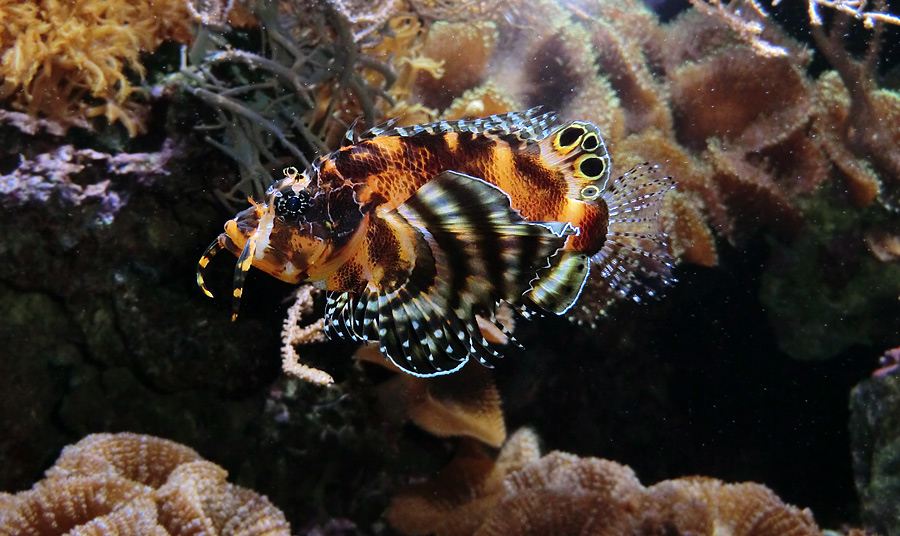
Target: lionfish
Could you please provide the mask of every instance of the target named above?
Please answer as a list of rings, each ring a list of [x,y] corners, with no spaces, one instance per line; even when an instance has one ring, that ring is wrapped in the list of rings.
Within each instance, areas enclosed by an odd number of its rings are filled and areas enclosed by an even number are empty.
[[[657,177],[656,167],[645,163],[614,179],[610,179],[610,158],[597,126],[585,121],[558,122],[556,114],[535,109],[470,120],[445,121],[400,128],[389,122],[357,136],[350,128],[342,148],[315,160],[305,172],[287,167],[284,178],[268,188],[265,202],[255,202],[226,223],[225,230],[199,260],[197,283],[208,296],[202,273],[214,255],[223,248],[236,255],[232,319],[236,317],[245,277],[251,265],[289,283],[311,282],[327,290],[326,323],[327,334],[359,341],[377,341],[384,356],[406,372],[422,377],[456,372],[472,357],[488,366],[499,353],[480,331],[476,314],[502,328],[494,315],[502,300],[528,315],[541,311],[562,315],[574,305],[593,270],[610,293],[641,300],[670,282],[672,265],[658,220],[660,202],[674,184],[670,177]]]

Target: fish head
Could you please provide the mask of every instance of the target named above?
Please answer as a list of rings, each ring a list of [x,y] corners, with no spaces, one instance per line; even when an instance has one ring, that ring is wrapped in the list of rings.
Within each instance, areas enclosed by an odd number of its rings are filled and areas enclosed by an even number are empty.
[[[235,316],[245,277],[251,266],[255,267],[282,281],[294,284],[324,280],[340,267],[349,237],[358,236],[362,215],[351,188],[336,189],[313,187],[308,172],[300,173],[294,168],[286,168],[285,178],[269,187],[264,202],[250,201],[252,205],[226,222],[224,231],[210,247],[200,260],[197,279],[202,291],[211,296],[203,281],[203,271],[211,258],[220,249],[226,249],[237,257],[233,292]]]

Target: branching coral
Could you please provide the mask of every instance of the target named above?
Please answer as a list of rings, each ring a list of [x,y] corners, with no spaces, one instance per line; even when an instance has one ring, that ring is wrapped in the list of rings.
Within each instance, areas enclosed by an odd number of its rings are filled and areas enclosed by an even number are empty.
[[[174,79],[180,86],[208,105],[216,115],[216,122],[201,127],[211,133],[206,139],[236,161],[241,171],[241,180],[224,192],[216,192],[224,203],[232,208],[244,203],[248,196],[262,196],[275,177],[273,172],[289,165],[308,166],[308,155],[327,148],[340,140],[348,123],[360,113],[370,125],[376,120],[375,102],[380,98],[390,99],[381,86],[390,86],[394,80],[394,69],[375,58],[361,54],[357,40],[368,34],[370,30],[355,30],[354,22],[369,20],[362,13],[350,14],[327,2],[258,2],[253,9],[262,36],[260,50],[238,47],[227,40],[241,37],[219,31],[217,17],[210,15],[208,24],[201,24],[195,44],[183,56],[181,71]],[[366,77],[373,71],[382,79],[376,85]],[[354,117],[346,117],[351,109]]]
[[[718,480],[698,477],[668,480],[647,488],[642,486],[630,468],[611,461],[556,452],[539,457],[533,433],[519,431],[511,437],[495,462],[482,452],[464,451],[429,482],[411,487],[393,500],[387,519],[402,534],[473,535],[482,536],[512,534],[581,534],[601,536],[615,536],[623,534],[673,534],[753,536],[822,536],[810,512],[784,504],[770,489],[755,483],[726,484]]]
[[[165,39],[188,43],[191,39],[188,14],[183,0],[125,1],[90,0],[77,2],[60,2],[52,0],[2,0],[0,5],[0,98],[13,107],[34,116],[52,119],[66,125],[89,127],[91,118],[103,116],[111,123],[119,120],[133,137],[143,129],[143,109],[133,97],[138,92],[130,75],[145,76],[140,53],[154,51]]]
[[[289,527],[281,512],[265,498],[252,491],[226,483],[227,472],[219,466],[204,460],[192,449],[165,439],[128,433],[91,435],[74,445],[65,448],[57,462],[31,490],[12,495],[0,493],[0,535],[109,535],[146,534],[150,535],[229,534],[247,536],[289,536]]]
[[[298,288],[294,293],[294,302],[289,309],[283,324],[282,335],[282,368],[285,373],[313,384],[326,385],[334,382],[333,378],[327,373],[321,370],[313,368],[301,362],[296,348],[307,344],[326,341],[324,330],[324,318],[320,318],[309,324],[308,319],[314,308],[314,301],[317,291],[310,285],[305,285]]]

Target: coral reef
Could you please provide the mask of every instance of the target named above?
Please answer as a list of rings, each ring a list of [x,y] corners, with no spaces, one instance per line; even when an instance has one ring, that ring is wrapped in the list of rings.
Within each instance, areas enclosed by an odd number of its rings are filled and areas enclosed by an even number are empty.
[[[74,445],[65,448],[54,466],[46,472],[46,477],[31,489],[14,495],[0,493],[0,534],[19,535],[94,534],[117,535],[122,534],[187,535],[196,533],[253,536],[289,536],[290,528],[282,513],[265,498],[250,490],[226,482],[227,472],[219,466],[204,460],[192,449],[165,439],[129,433],[90,435]]]
[[[854,348],[895,345],[898,304],[898,100],[877,75],[891,16],[876,1],[845,17],[850,2],[809,1],[817,37],[801,45],[780,28],[783,12],[760,1],[701,2],[666,23],[640,1],[439,2],[282,0],[268,2],[152,2],[0,3],[0,70],[4,137],[0,185],[4,237],[0,249],[0,348],[11,349],[0,362],[1,479],[6,490],[27,486],[61,446],[90,431],[133,428],[175,438],[215,455],[237,480],[276,497],[297,527],[323,524],[322,533],[383,531],[382,510],[403,474],[425,474],[457,444],[457,458],[429,488],[442,502],[409,492],[420,520],[405,532],[471,533],[499,507],[511,474],[533,475],[550,494],[580,466],[635,484],[623,467],[554,453],[536,476],[522,469],[540,458],[536,448],[511,439],[495,461],[476,442],[499,444],[505,435],[498,392],[510,423],[535,422],[555,447],[624,460],[644,475],[692,474],[697,466],[729,480],[758,479],[807,504],[839,505],[815,510],[830,523],[854,520],[846,470],[833,463],[844,447],[840,408],[829,403],[844,393],[859,360],[774,365],[788,357],[822,358]],[[286,164],[300,167],[317,152],[334,149],[355,118],[362,127],[396,115],[406,124],[503,112],[540,104],[601,125],[618,173],[642,161],[656,162],[679,183],[661,210],[672,253],[684,263],[671,301],[597,322],[598,310],[588,299],[570,315],[596,332],[545,319],[519,329],[529,354],[512,349],[496,371],[434,385],[367,366],[366,375],[350,368],[350,346],[320,344],[315,295],[299,289],[281,332],[285,377],[278,378],[279,329],[288,289],[259,279],[239,324],[229,324],[224,304],[202,302],[189,280],[195,259],[224,216],[213,192],[232,207],[261,192]],[[892,422],[879,397],[856,396],[855,426],[864,519],[882,532],[895,531]],[[769,501],[760,489],[697,479],[657,491],[696,507],[697,532],[710,531],[706,505],[733,492]],[[145,94],[137,81],[159,82],[177,60],[142,57],[165,39],[188,43],[181,71]],[[200,464],[167,492],[222,489],[222,472]],[[136,487],[106,476],[70,483],[73,495],[107,488],[110,497],[133,497]],[[137,497],[120,514],[152,525],[161,519],[155,503]],[[766,434],[758,434],[754,420],[764,413],[783,414],[787,422],[766,419]],[[68,126],[100,126],[100,115],[123,126],[86,132]],[[886,364],[873,389],[893,381],[893,365]],[[817,446],[815,455],[792,443],[797,434]],[[66,47],[39,51],[34,44],[62,41]],[[228,267],[216,266],[215,279],[228,281]],[[661,507],[648,532],[670,514]],[[333,384],[327,390],[294,379]],[[737,390],[754,402],[732,402]],[[587,485],[573,488],[589,495],[600,491]],[[220,149],[237,163],[213,156]]]
[[[850,397],[850,425],[855,483],[860,497],[863,522],[875,532],[889,536],[897,536],[900,532],[900,471],[897,464],[900,459],[900,421],[900,376],[897,372],[896,363],[900,350],[895,349],[885,354],[892,363],[886,365],[870,378],[859,383],[852,391]]]
[[[530,534],[583,534],[611,536],[625,534],[674,534],[754,536],[822,536],[810,513],[785,504],[768,488],[755,483],[727,484],[715,479],[698,477],[667,480],[647,488],[642,486],[630,468],[608,460],[581,457],[556,451],[540,456],[535,435],[526,429],[512,435],[495,462],[482,451],[464,446],[450,464],[426,483],[414,485],[393,499],[387,515],[393,528],[404,535],[435,534],[439,536]]]
[[[144,130],[144,107],[134,98],[139,91],[134,84],[134,76],[143,77],[147,74],[140,57],[141,53],[154,51],[163,41],[170,40],[187,43],[192,39],[188,10],[183,0],[143,0],[135,2],[96,0],[70,3],[47,0],[4,0],[0,5],[3,16],[0,28],[0,101],[36,117],[44,117],[64,124],[89,128],[92,117],[104,116],[109,123],[120,121],[132,137]]]

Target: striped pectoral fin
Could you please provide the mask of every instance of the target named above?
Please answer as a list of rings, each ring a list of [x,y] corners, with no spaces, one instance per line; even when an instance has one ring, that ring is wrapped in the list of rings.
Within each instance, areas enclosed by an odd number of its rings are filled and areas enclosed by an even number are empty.
[[[360,293],[331,293],[326,306],[326,333],[353,340],[378,342],[382,354],[401,369],[413,375],[425,377],[451,373],[462,367],[473,353],[481,349],[475,336],[480,337],[474,315],[458,314],[447,300],[446,282],[440,279],[437,267],[427,241],[423,237],[416,247],[417,251],[415,266],[402,283],[397,285],[379,285],[372,282]]]
[[[395,212],[413,227],[426,230],[422,235],[446,280],[454,301],[460,301],[489,309],[500,299],[515,303],[529,287],[538,270],[547,265],[547,260],[563,247],[568,237],[578,232],[568,223],[526,221],[511,205],[509,196],[499,188],[480,179],[452,171],[446,171],[433,178]]]
[[[538,278],[526,294],[528,299],[545,311],[559,315],[566,313],[577,301],[590,274],[590,257],[580,252],[572,250],[562,250],[550,259],[550,265],[538,272]]]
[[[331,300],[328,315],[331,332],[357,340],[377,340],[384,355],[407,373],[422,376],[432,376],[454,372],[472,358],[487,365],[500,354],[482,335],[476,314],[492,319],[499,300],[519,301],[539,271],[575,231],[570,225],[553,222],[528,222],[512,209],[509,197],[500,189],[480,179],[453,172],[444,172],[434,178],[397,209],[379,216],[398,235],[414,238],[410,272],[371,282],[362,294]]]

